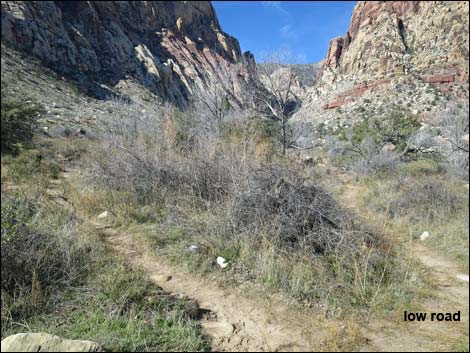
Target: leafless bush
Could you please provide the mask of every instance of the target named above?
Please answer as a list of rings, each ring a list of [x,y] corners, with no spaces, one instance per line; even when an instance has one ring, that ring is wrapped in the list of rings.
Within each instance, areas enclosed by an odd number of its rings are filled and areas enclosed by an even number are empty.
[[[214,64],[217,65],[217,77],[210,81],[204,82],[201,86],[194,89],[191,107],[193,116],[198,122],[200,127],[204,129],[206,133],[210,133],[211,135],[218,134],[220,130],[221,124],[227,121],[228,116],[234,111],[238,111],[242,108],[243,104],[240,98],[241,92],[237,92],[232,75],[228,67],[218,62]]]
[[[105,139],[119,140],[119,143],[128,145],[136,143],[140,138],[151,139],[153,143],[157,142],[160,135],[160,122],[167,116],[173,114],[175,108],[168,106],[164,106],[157,109],[151,106],[144,106],[140,104],[120,98],[116,98],[107,101],[104,107],[106,113],[100,121]]]
[[[1,274],[1,289],[10,295],[15,295],[16,291],[26,288],[28,290],[39,290],[39,285],[43,290],[50,286],[68,284],[80,277],[90,266],[88,253],[92,250],[85,244],[81,244],[73,230],[77,222],[67,211],[54,210],[54,216],[47,216],[50,212],[46,205],[42,205],[36,200],[2,194],[2,238],[1,255],[2,259]]]
[[[293,115],[300,107],[300,102],[295,92],[295,87],[298,82],[294,71],[285,67],[286,63],[291,61],[292,55],[288,50],[280,50],[265,56],[265,63],[259,67],[260,71],[260,78],[266,91],[258,90],[258,93],[253,95],[259,102],[254,102],[254,109],[260,113],[275,121],[280,125],[280,129],[282,142],[282,153],[285,155],[287,148],[290,147],[290,136],[289,121]]]
[[[254,234],[259,233],[260,228],[268,229],[278,244],[291,247],[301,246],[310,248],[313,253],[321,253],[341,246],[350,247],[351,255],[357,252],[357,245],[373,242],[373,236],[366,231],[354,232],[360,230],[359,222],[355,222],[353,216],[337,204],[326,192],[293,173],[280,166],[271,166],[251,170],[239,189],[231,196],[229,211],[230,219],[234,227],[240,231]]]
[[[345,166],[349,166],[355,173],[366,175],[373,175],[382,172],[395,170],[400,164],[400,155],[393,150],[387,148],[387,145],[378,145],[370,136],[365,138],[359,143],[353,143],[350,138],[348,141],[340,141],[334,138],[330,137],[328,141],[328,158],[338,164]]]
[[[447,168],[449,172],[464,179],[468,179],[469,173],[469,107],[468,103],[460,107],[453,103],[447,106],[444,110],[434,113],[430,118],[431,124],[440,130],[443,139],[440,142],[440,148],[447,161]]]
[[[361,158],[355,162],[352,166],[353,171],[359,174],[368,175],[372,175],[381,172],[392,171],[396,170],[400,163],[400,158],[397,154],[392,151],[381,151],[376,154],[372,154],[365,158]]]
[[[413,221],[420,222],[431,222],[450,217],[460,209],[464,201],[462,195],[457,194],[443,181],[431,179],[422,180],[418,180],[411,178],[402,178],[396,182],[395,188],[397,189],[394,199],[390,200],[390,204],[388,210],[390,217],[395,218],[409,216]]]
[[[162,201],[169,192],[177,192],[187,195],[192,195],[197,198],[208,201],[214,201],[220,199],[222,195],[226,193],[229,186],[229,174],[217,155],[204,157],[200,156],[191,159],[172,157],[167,158],[163,155],[150,153],[146,150],[135,147],[131,149],[122,148],[114,149],[115,145],[108,145],[107,151],[95,161],[89,175],[89,179],[95,183],[117,190],[128,191],[138,203],[157,202]]]

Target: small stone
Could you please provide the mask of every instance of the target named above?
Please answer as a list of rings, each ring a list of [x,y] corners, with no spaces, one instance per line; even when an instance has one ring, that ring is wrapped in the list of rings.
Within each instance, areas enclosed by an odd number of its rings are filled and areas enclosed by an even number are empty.
[[[195,253],[199,251],[199,247],[196,245],[191,245],[188,249],[188,251]]]
[[[99,219],[103,219],[108,217],[109,213],[108,211],[106,211],[102,212],[101,214],[99,214],[97,218]]]
[[[430,235],[428,231],[425,231],[421,234],[420,239],[422,241],[423,241],[429,237]]]
[[[458,277],[456,278],[462,281],[469,282],[469,275],[463,274],[459,274],[455,277]]]
[[[225,269],[228,265],[229,264],[225,258],[219,256],[218,258],[217,256],[217,261],[216,259],[218,265],[223,269]]]

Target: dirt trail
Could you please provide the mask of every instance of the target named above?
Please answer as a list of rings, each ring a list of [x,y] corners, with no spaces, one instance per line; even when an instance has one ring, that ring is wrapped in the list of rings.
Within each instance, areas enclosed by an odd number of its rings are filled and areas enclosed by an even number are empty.
[[[100,235],[115,251],[123,256],[132,264],[145,270],[150,279],[169,293],[179,293],[197,301],[200,307],[200,323],[208,335],[212,337],[213,351],[307,351],[331,349],[327,341],[333,338],[327,328],[344,330],[345,326],[333,320],[322,320],[322,316],[302,307],[290,304],[274,296],[258,295],[250,288],[235,288],[231,286],[224,288],[206,278],[201,278],[168,264],[165,260],[154,252],[138,237],[95,221],[90,221]],[[403,312],[397,313],[397,317],[386,320],[377,320],[361,323],[360,332],[368,341],[360,347],[360,351],[430,351],[455,349],[455,342],[462,342],[457,348],[462,349],[468,342],[469,294],[468,282],[460,280],[457,276],[465,272],[449,260],[437,254],[416,241],[413,245],[416,256],[428,270],[430,276],[434,277],[436,285],[434,296],[421,304],[423,312],[450,312],[461,311],[461,322],[422,322],[404,323],[402,318]],[[346,183],[346,188],[342,194],[341,199],[346,206],[357,208],[360,193],[364,190],[359,186]],[[57,182],[55,190],[51,190],[51,196],[57,197]],[[70,179],[70,173],[64,173],[64,179]]]
[[[371,322],[362,332],[369,340],[369,344],[363,347],[363,351],[429,351],[463,349],[468,349],[469,325],[469,293],[468,272],[436,251],[429,248],[418,240],[414,240],[411,246],[413,255],[425,268],[427,273],[436,285],[432,292],[432,297],[426,299],[422,302],[420,312],[428,313],[428,320],[421,322],[404,322],[404,312],[397,313],[395,322],[390,321],[386,322],[380,321]],[[364,188],[346,180],[343,185],[344,189],[340,198],[344,205],[357,210],[360,209],[359,201],[361,193],[365,191]],[[453,313],[461,311],[460,322],[430,321],[429,316],[433,313]]]
[[[131,263],[144,269],[152,280],[166,291],[172,293],[179,293],[196,300],[199,304],[201,315],[201,325],[213,340],[213,350],[220,351],[310,351],[315,344],[310,341],[314,335],[317,340],[321,335],[316,334],[316,329],[320,329],[319,325],[313,317],[275,298],[252,298],[240,288],[234,288],[224,289],[206,279],[199,278],[186,272],[180,268],[176,269],[154,254],[150,253],[148,248],[131,235],[94,223],[95,227],[99,230],[103,239],[112,245],[113,249],[125,257]]]
[[[133,234],[114,228],[102,220],[84,219],[90,226],[95,228],[101,239],[111,246],[114,251],[124,257],[130,264],[143,269],[150,280],[169,293],[182,295],[196,301],[199,305],[200,323],[204,331],[212,338],[212,351],[310,351],[315,348],[318,350],[322,342],[327,339],[323,334],[325,330],[321,323],[321,314],[315,315],[304,307],[288,304],[279,298],[262,294],[257,296],[255,291],[232,287],[224,288],[207,279],[201,278],[168,264],[164,259],[151,250],[143,240]],[[74,172],[70,170],[62,173],[62,180],[53,180],[47,192],[52,199],[66,207],[73,207],[64,196],[63,181],[72,183]],[[345,327],[340,323],[335,323],[340,327]]]

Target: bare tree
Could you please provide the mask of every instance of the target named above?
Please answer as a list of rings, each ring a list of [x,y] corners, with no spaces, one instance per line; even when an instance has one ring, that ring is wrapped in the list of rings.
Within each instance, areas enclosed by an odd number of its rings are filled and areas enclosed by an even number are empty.
[[[205,111],[209,117],[214,122],[219,125],[221,124],[226,113],[230,106],[227,90],[224,83],[220,80],[216,80],[213,82],[209,82],[204,89],[196,90],[194,95],[195,99],[195,103],[196,107],[200,112]]]
[[[203,86],[199,87],[194,87],[193,98],[193,106],[195,109],[195,113],[199,114],[202,119],[212,127],[219,128],[226,115],[234,108],[238,108],[242,107],[242,104],[236,96],[234,81],[229,70],[229,67],[216,60],[214,70],[215,76],[203,83]],[[213,56],[217,55],[214,49],[212,51]]]
[[[267,91],[266,93],[258,92],[258,99],[261,100],[261,105],[255,103],[255,109],[260,110],[267,114],[270,118],[278,122],[281,128],[282,146],[282,152],[284,156],[288,145],[288,121],[292,116],[298,107],[298,99],[294,91],[297,82],[297,78],[293,70],[289,69],[285,64],[292,61],[290,52],[285,50],[280,50],[268,55],[263,59],[264,63],[259,68],[259,75],[262,82]]]
[[[445,142],[441,148],[448,161],[450,169],[451,169],[457,174],[468,178],[469,162],[469,107],[468,103],[464,105],[456,105],[455,103],[451,103],[443,111],[438,111],[431,116],[430,119],[431,124],[438,128]]]

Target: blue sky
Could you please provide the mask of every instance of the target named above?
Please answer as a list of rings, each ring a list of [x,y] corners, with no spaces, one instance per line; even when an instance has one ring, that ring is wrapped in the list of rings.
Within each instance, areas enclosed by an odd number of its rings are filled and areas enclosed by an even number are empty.
[[[243,51],[249,50],[254,54],[257,61],[261,61],[266,54],[281,49],[287,49],[292,53],[293,61],[297,63],[309,63],[319,61],[325,57],[330,39],[345,34],[348,28],[355,1],[242,1],[212,1],[222,28],[227,33],[237,38]]]

